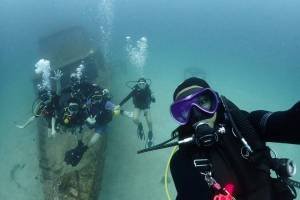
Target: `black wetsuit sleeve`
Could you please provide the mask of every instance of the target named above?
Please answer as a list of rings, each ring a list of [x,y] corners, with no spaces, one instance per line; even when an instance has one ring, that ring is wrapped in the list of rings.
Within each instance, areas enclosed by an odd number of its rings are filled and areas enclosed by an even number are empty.
[[[262,110],[255,111],[250,113],[250,120],[252,124],[264,139],[267,142],[289,143],[294,144],[300,144],[300,128],[299,130],[300,122],[300,101],[293,106],[288,110],[284,111],[270,112]]]
[[[133,96],[134,90],[132,90],[119,104],[121,107],[123,105]]]

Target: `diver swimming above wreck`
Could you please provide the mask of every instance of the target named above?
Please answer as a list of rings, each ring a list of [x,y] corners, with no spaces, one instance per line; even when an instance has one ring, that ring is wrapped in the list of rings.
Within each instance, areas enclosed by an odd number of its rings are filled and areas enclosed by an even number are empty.
[[[133,113],[129,113],[122,111],[121,113],[130,118],[132,118],[133,122],[136,124],[137,128],[137,134],[140,140],[145,140],[145,138],[144,129],[140,118],[141,114],[143,114],[146,120],[146,122],[148,126],[148,132],[146,142],[146,146],[151,147],[153,144],[153,131],[151,115],[150,108],[150,104],[155,102],[156,100],[150,88],[151,83],[151,79],[146,79],[142,77],[143,78],[140,78],[136,81],[128,81],[125,85],[131,89],[130,93],[119,103],[120,108],[122,106],[131,98],[134,105],[134,109]]]

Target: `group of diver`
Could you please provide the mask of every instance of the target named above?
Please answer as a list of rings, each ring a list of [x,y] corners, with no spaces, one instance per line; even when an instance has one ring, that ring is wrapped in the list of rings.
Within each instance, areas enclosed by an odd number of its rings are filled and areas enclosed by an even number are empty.
[[[64,161],[68,164],[75,166],[79,163],[83,155],[91,145],[95,144],[101,136],[105,133],[108,123],[112,121],[113,117],[121,114],[132,119],[137,127],[137,134],[140,139],[146,139],[146,148],[137,153],[141,153],[173,146],[179,146],[173,150],[169,163],[171,173],[177,192],[177,200],[217,199],[240,200],[254,200],[258,199],[273,200],[291,200],[296,198],[295,187],[300,189],[300,182],[290,179],[296,172],[296,167],[291,159],[272,157],[272,151],[265,142],[274,142],[296,144],[300,144],[299,130],[300,114],[300,101],[287,110],[272,112],[264,110],[257,110],[249,112],[242,110],[228,99],[211,88],[205,80],[197,77],[190,77],[178,85],[173,94],[173,102],[170,106],[170,113],[174,120],[178,123],[178,127],[172,132],[172,138],[160,144],[153,145],[153,134],[150,110],[150,104],[156,102],[150,87],[151,81],[144,78],[128,82],[127,86],[131,88],[131,92],[118,104],[112,103],[112,97],[108,89],[99,85],[88,82],[86,76],[81,78],[71,73],[69,85],[62,90],[61,85],[62,71],[56,70],[53,78],[56,82],[56,91],[39,90],[38,98],[33,105],[33,114],[24,125],[16,125],[20,128],[24,128],[37,117],[42,117],[48,122],[49,136],[55,136],[58,130],[61,133],[68,131],[80,136],[84,125],[95,131],[88,144],[84,144],[82,139],[78,136],[78,145],[65,153]],[[131,97],[133,99],[134,111],[130,112],[120,109]],[[142,113],[145,117],[148,127],[147,140],[140,119]],[[272,170],[277,177],[270,176]]]
[[[18,128],[24,128],[35,119],[40,117],[46,120],[48,125],[48,137],[54,137],[58,132],[63,133],[70,132],[75,135],[78,141],[78,145],[74,148],[66,152],[64,161],[68,164],[75,166],[79,163],[83,155],[89,147],[95,144],[104,133],[106,133],[107,125],[111,122],[114,117],[121,114],[130,118],[137,126],[137,135],[142,140],[146,140],[146,146],[150,148],[153,144],[153,137],[152,122],[150,112],[150,106],[151,102],[155,102],[155,99],[150,88],[151,79],[140,78],[136,81],[129,81],[127,86],[133,90],[117,105],[111,101],[112,97],[108,89],[97,84],[89,82],[87,77],[83,76],[79,78],[73,72],[70,76],[68,85],[62,89],[61,82],[63,74],[60,70],[55,70],[52,78],[56,84],[56,90],[52,92],[41,88],[38,92],[37,98],[34,102],[32,108],[33,116],[28,119],[23,125],[17,125]],[[84,125],[95,132],[88,143],[84,144],[82,140],[82,134]],[[131,98],[135,107],[133,113],[120,108]],[[144,114],[149,129],[147,139],[146,139],[142,123],[140,119],[141,112]]]
[[[111,96],[108,89],[83,81],[79,83],[73,81],[66,93],[63,89],[60,99],[64,93],[69,94],[68,101],[58,122],[65,127],[72,127],[72,113],[84,113],[77,123],[81,127],[84,123],[95,130],[95,134],[87,146],[79,139],[77,147],[66,152],[65,157],[65,162],[73,166],[77,165],[83,154],[98,138],[105,130],[106,124],[110,122],[115,115],[122,114],[131,118],[136,125],[138,137],[142,140],[146,139],[146,148],[139,153],[176,145],[180,147],[172,154],[169,165],[171,173],[177,192],[177,200],[209,199],[248,200],[264,199],[273,200],[290,200],[295,199],[297,195],[294,187],[300,187],[300,182],[290,179],[296,172],[296,167],[293,161],[287,158],[278,158],[270,156],[272,151],[266,144],[267,141],[299,144],[298,126],[300,118],[300,101],[286,111],[271,112],[264,110],[258,110],[250,112],[240,110],[233,102],[213,90],[205,80],[196,77],[192,77],[185,80],[175,89],[173,97],[174,101],[170,107],[171,116],[180,125],[172,132],[172,138],[158,145],[153,145],[153,134],[150,109],[150,104],[156,101],[150,88],[151,80],[143,78],[127,82],[127,86],[131,88],[131,92],[117,105],[111,102]],[[133,99],[134,111],[130,112],[120,109],[131,97]],[[140,119],[142,113],[145,117],[148,127],[147,140]],[[276,172],[277,178],[270,177],[270,171]],[[167,143],[177,137],[178,142]],[[56,71],[58,77],[62,74]]]

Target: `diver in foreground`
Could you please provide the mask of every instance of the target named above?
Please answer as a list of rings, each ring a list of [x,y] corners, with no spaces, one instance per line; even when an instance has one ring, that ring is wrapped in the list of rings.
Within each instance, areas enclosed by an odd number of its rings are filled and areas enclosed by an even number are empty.
[[[286,158],[275,158],[270,148],[266,146],[266,142],[274,142],[296,144],[300,144],[299,124],[300,120],[300,101],[286,111],[271,112],[259,110],[248,113],[239,109],[233,102],[213,91],[205,80],[194,77],[187,79],[176,88],[173,97],[174,101],[170,108],[171,114],[180,126],[174,131],[171,139],[153,147],[139,151],[138,153],[178,145],[179,149],[174,154],[171,159],[170,168],[177,192],[177,200],[290,200],[296,198],[295,187],[299,187],[300,183],[289,178],[297,172],[293,161]],[[275,172],[277,177],[270,177],[271,169]],[[176,138],[178,138],[177,142],[166,144]]]
[[[150,110],[150,104],[155,102],[155,99],[150,88],[150,85],[145,78],[140,78],[132,88],[131,87],[132,91],[120,102],[119,106],[123,106],[131,97],[133,99],[133,103],[135,108],[134,111],[132,118],[133,118],[133,122],[137,125],[137,134],[140,139],[144,141],[145,137],[143,126],[141,121],[140,120],[140,116],[142,112],[145,117],[148,126],[149,132],[148,130],[148,135],[146,143],[148,147],[152,146],[153,143],[152,138],[153,140],[153,135],[152,122]],[[125,114],[126,116],[126,113],[122,113]],[[132,82],[127,82],[130,83]]]

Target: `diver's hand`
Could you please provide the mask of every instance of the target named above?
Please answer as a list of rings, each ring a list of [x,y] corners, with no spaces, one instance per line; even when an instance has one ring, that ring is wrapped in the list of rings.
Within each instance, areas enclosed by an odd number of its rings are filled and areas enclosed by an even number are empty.
[[[114,108],[114,110],[120,110],[121,108],[121,106],[120,105],[116,105]]]
[[[114,116],[116,116],[120,115],[121,111],[121,109],[120,105],[116,105],[113,110],[113,111]]]
[[[151,102],[154,103],[156,102],[155,96],[154,98],[152,95],[151,100]]]
[[[50,77],[53,79],[57,81],[59,81],[63,75],[62,71],[58,69],[54,71],[54,77]]]
[[[152,103],[155,103],[156,101],[156,100],[153,93],[152,93],[150,98]]]
[[[96,122],[96,118],[95,120],[96,116],[95,114],[94,118],[91,114],[91,116],[89,116],[86,120],[89,125],[94,125]]]

